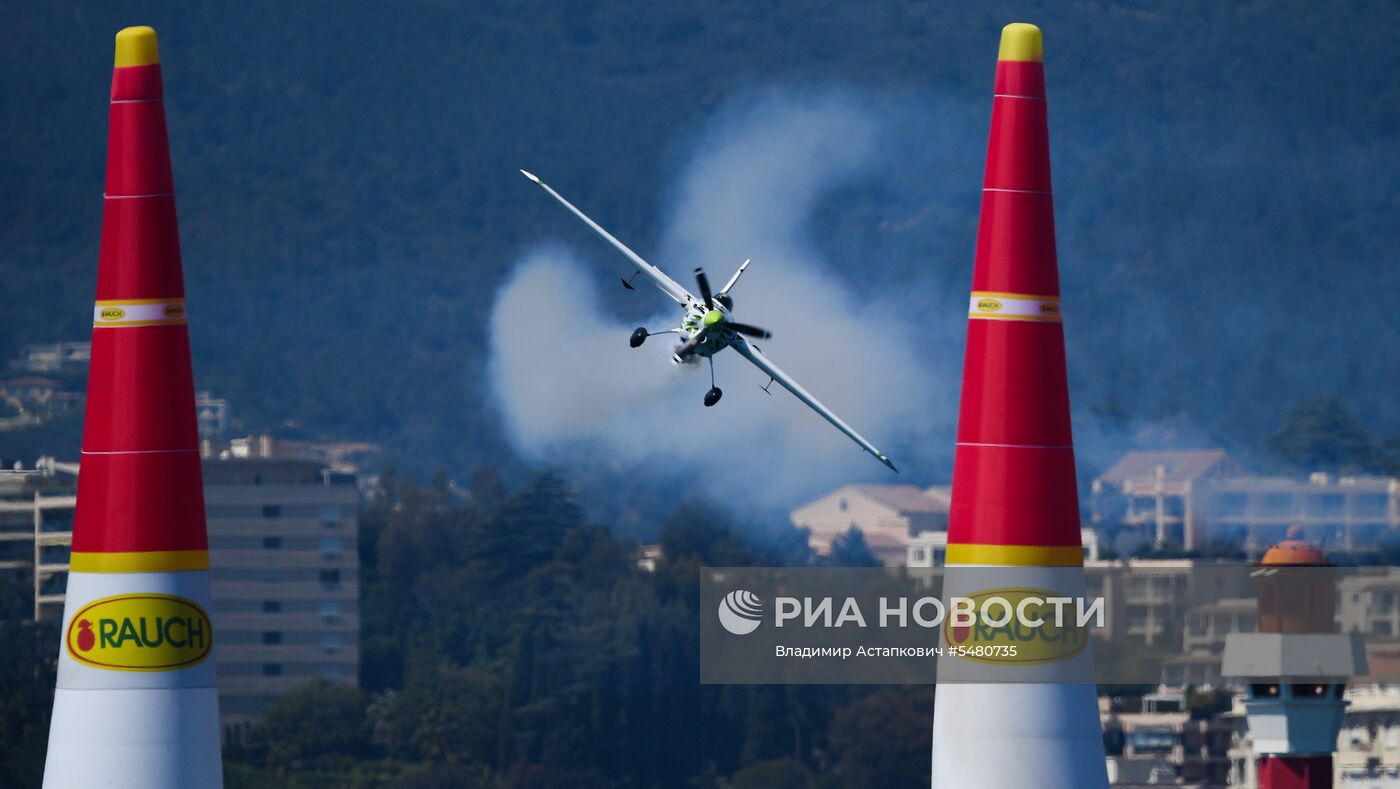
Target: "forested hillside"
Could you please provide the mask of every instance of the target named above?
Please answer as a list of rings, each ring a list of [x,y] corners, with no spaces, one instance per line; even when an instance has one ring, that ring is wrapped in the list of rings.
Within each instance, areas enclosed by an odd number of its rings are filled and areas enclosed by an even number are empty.
[[[289,419],[306,433],[383,441],[400,466],[419,473],[442,465],[456,475],[482,461],[510,463],[510,453],[485,387],[486,321],[498,288],[524,247],[557,238],[606,257],[515,172],[523,165],[542,173],[643,251],[653,250],[676,191],[672,181],[695,155],[712,120],[759,90],[832,88],[885,97],[900,108],[941,107],[901,131],[943,161],[884,162],[879,172],[824,197],[812,222],[812,241],[845,263],[836,273],[859,289],[913,287],[934,264],[941,280],[966,287],[998,28],[1010,19],[1034,20],[1046,30],[1062,266],[1070,310],[1070,357],[1082,436],[1126,443],[1151,425],[1183,440],[1257,445],[1285,408],[1315,390],[1336,392],[1380,435],[1394,432],[1396,359],[1379,325],[1400,279],[1392,247],[1400,164],[1400,56],[1389,41],[1400,17],[1395,4],[1030,2],[742,3],[78,3],[65,0],[11,7],[0,65],[0,189],[8,197],[0,214],[0,354],[23,343],[85,336],[99,229],[111,34],[125,24],[148,22],[160,29],[199,386],[230,398],[244,429],[276,429]],[[911,469],[923,478],[944,475],[949,453],[928,451]],[[957,300],[927,304],[932,321],[957,323]],[[617,287],[602,307],[631,312]],[[927,348],[954,360],[960,346]]]

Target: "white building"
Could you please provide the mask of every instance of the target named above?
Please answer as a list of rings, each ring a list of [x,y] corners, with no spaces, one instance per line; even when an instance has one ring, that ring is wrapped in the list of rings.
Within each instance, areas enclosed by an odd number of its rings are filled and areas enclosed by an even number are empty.
[[[1213,542],[1237,544],[1254,557],[1283,539],[1294,524],[1302,528],[1303,538],[1333,554],[1374,551],[1388,535],[1400,528],[1400,478],[1367,476],[1335,476],[1317,472],[1304,479],[1248,475],[1221,449],[1173,451],[1135,451],[1127,453],[1092,483],[1091,514],[1097,529],[1121,528],[1120,539],[1191,551],[1208,549]]]
[[[790,518],[794,526],[809,530],[809,544],[816,553],[828,554],[834,539],[852,528],[860,529],[872,552],[888,566],[906,565],[911,537],[927,532],[947,532],[951,486],[933,486],[925,489],[912,485],[845,485],[844,486],[792,511]]]

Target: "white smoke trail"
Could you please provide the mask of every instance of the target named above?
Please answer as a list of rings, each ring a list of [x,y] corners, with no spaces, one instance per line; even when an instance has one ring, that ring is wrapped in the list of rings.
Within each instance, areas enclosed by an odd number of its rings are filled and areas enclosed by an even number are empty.
[[[899,463],[899,450],[923,445],[934,432],[951,429],[960,337],[945,338],[933,360],[915,349],[929,337],[899,297],[882,304],[856,298],[841,276],[855,278],[870,261],[826,261],[807,233],[815,207],[831,189],[861,178],[876,155],[880,139],[877,121],[854,101],[831,94],[803,99],[768,97],[746,113],[727,117],[699,139],[699,150],[679,182],[658,254],[638,251],[689,287],[691,269],[702,264],[718,287],[746,257],[754,260],[734,292],[736,319],[770,328],[776,336],[761,345],[773,360]],[[838,484],[854,481],[930,482],[917,474],[896,477],[775,384],[771,398],[758,389],[768,379],[734,352],[719,353],[714,362],[724,400],[708,410],[699,402],[710,383],[706,368],[678,369],[669,362],[673,336],[655,337],[636,351],[626,345],[632,325],[579,307],[600,304],[595,286],[614,272],[581,262],[564,247],[545,246],[527,251],[499,293],[491,320],[490,384],[509,436],[523,456],[568,467],[602,462],[688,475],[692,488],[716,498],[735,497],[756,508],[786,508]],[[657,317],[646,324],[653,329],[675,326],[679,313],[639,279],[637,294],[657,300]],[[602,249],[589,258],[615,261]]]

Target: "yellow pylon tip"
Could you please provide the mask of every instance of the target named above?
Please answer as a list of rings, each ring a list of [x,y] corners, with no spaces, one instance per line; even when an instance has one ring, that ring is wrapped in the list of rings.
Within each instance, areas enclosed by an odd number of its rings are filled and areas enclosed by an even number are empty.
[[[116,33],[114,67],[149,65],[159,63],[156,31],[150,26],[135,26],[126,28]]]
[[[998,58],[1001,61],[1024,61],[1043,62],[1043,47],[1041,30],[1036,26],[1026,23],[1012,23],[1003,28]]]

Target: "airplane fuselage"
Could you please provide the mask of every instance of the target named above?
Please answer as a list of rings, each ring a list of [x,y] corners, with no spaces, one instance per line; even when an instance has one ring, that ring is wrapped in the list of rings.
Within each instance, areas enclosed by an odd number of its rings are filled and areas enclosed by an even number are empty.
[[[692,300],[684,307],[685,313],[676,331],[683,339],[672,361],[677,364],[695,364],[702,358],[709,357],[729,346],[733,337],[733,332],[723,326],[723,321],[728,319],[729,311],[721,304],[716,304],[714,309],[709,309],[703,302]],[[695,336],[708,326],[709,330],[704,340],[693,347],[689,347]]]

